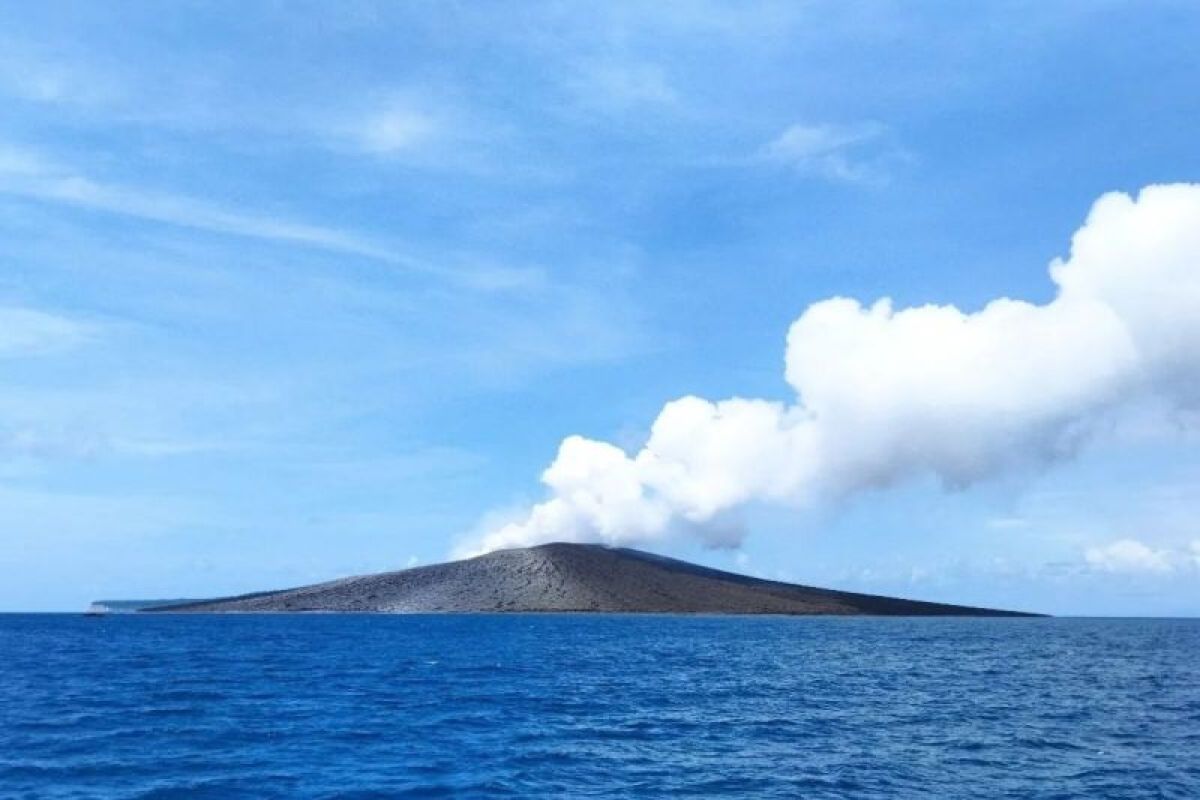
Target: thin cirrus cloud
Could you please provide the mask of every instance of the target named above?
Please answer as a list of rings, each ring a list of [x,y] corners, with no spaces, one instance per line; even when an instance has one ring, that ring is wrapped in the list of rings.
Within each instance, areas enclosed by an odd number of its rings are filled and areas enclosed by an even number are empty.
[[[383,88],[367,90],[343,101],[321,101],[308,111],[286,132],[290,135],[298,131],[311,143],[340,156],[372,159],[379,164],[457,176],[467,179],[509,177],[530,169],[519,129],[479,104],[470,101],[459,87],[448,84],[423,88]]]
[[[525,267],[509,267],[492,263],[456,267],[443,265],[405,254],[399,246],[353,232],[229,208],[189,196],[97,180],[49,160],[39,154],[11,147],[0,146],[0,194],[66,205],[185,228],[353,256],[398,267],[466,289],[482,291],[502,291],[540,285],[542,277],[538,270]]]
[[[679,96],[662,66],[648,62],[609,59],[585,61],[577,65],[572,76],[566,83],[580,105],[610,113],[616,113],[655,108],[668,108],[678,106]]]
[[[394,89],[383,91],[368,92],[366,96],[351,98],[346,105],[329,109],[309,121],[307,127],[334,150],[347,151],[380,158],[431,163],[452,150],[460,159],[463,155],[462,150],[474,132],[484,127],[481,122],[464,113],[445,95],[432,96],[427,92]]]
[[[188,228],[270,241],[308,246],[381,260],[398,261],[398,257],[390,251],[351,234],[333,229],[251,214],[214,205],[186,196],[112,184],[94,180],[73,170],[57,165],[38,154],[9,148],[0,151],[0,193],[59,203]]]
[[[7,37],[0,39],[0,93],[18,101],[86,108],[114,103],[127,94],[115,79],[96,64],[76,63],[61,57],[55,57],[24,42]]]
[[[430,141],[437,132],[438,124],[432,116],[416,109],[398,106],[383,109],[367,116],[354,131],[354,138],[362,149],[367,152],[382,155],[389,155],[412,150]]]
[[[71,349],[92,337],[95,332],[95,326],[62,316],[35,309],[15,307],[0,307],[0,358],[8,358],[45,355]]]
[[[0,57],[0,93],[18,100],[90,110],[106,122],[131,122],[155,127],[248,130],[289,139],[297,136],[337,150],[349,150],[381,156],[408,155],[428,146],[445,133],[445,124],[425,106],[400,97],[374,101],[374,107],[358,112],[329,109],[297,107],[277,108],[270,114],[249,116],[239,108],[237,98],[227,95],[205,104],[183,101],[172,95],[155,94],[134,75],[114,73],[113,66],[46,58],[26,51],[16,56]]]
[[[730,520],[736,509],[755,501],[807,506],[929,474],[956,488],[1002,473],[1068,458],[1086,441],[1096,421],[1130,402],[1154,396],[1172,412],[1200,406],[1200,218],[1200,184],[1147,186],[1136,197],[1117,192],[1101,196],[1072,240],[1070,255],[1049,266],[1057,296],[1042,305],[1002,297],[971,313],[946,304],[897,309],[885,298],[867,306],[840,296],[813,304],[792,324],[787,337],[785,378],[797,395],[791,403],[740,397],[714,402],[690,395],[664,405],[645,444],[635,455],[607,442],[570,435],[542,477],[550,497],[503,523],[486,525],[459,548],[460,555],[558,540],[637,544],[688,533],[715,547],[740,545],[745,532]]]
[[[877,183],[886,181],[894,165],[905,158],[904,152],[895,142],[889,128],[881,123],[871,121],[853,124],[793,124],[762,148],[760,156],[765,162],[790,169],[799,174],[837,182],[860,183]]]

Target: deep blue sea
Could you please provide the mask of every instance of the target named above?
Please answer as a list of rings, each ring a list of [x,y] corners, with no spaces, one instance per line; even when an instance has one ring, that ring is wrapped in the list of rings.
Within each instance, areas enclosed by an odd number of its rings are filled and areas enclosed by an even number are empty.
[[[785,618],[547,615],[339,616],[156,616],[0,615],[0,798],[778,797],[831,798],[1200,798],[1200,620]]]

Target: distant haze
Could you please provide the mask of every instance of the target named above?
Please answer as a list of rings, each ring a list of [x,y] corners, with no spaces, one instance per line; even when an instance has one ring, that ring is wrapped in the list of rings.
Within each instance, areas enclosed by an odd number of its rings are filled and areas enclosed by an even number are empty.
[[[1070,457],[1108,412],[1133,401],[1156,397],[1169,413],[1194,408],[1200,389],[1200,184],[1148,186],[1135,197],[1120,193],[1102,195],[1072,239],[1069,256],[1049,265],[1057,295],[1045,305],[1001,297],[972,313],[947,304],[895,309],[887,297],[868,305],[840,296],[813,304],[789,327],[784,375],[797,397],[792,403],[737,397],[715,402],[688,395],[665,404],[643,448],[631,455],[616,445],[579,436],[566,437],[542,478],[550,496],[516,519],[488,529],[462,546],[463,554],[558,540],[632,544],[685,533],[715,547],[739,545],[745,533],[725,515],[752,500],[807,505],[933,473],[947,486],[964,486],[1000,473]]]

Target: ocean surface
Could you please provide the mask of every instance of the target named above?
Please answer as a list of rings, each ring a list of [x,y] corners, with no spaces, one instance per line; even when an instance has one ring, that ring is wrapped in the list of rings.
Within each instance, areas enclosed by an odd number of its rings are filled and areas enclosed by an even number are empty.
[[[343,616],[158,616],[0,615],[0,798],[752,797],[757,798],[1200,798],[1200,620],[784,618],[549,615]]]

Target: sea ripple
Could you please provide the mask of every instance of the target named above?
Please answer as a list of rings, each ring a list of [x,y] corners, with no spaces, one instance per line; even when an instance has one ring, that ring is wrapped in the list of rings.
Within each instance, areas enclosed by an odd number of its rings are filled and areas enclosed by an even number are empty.
[[[1200,798],[1200,620],[825,618],[550,615],[296,616],[152,616],[0,615],[0,798],[121,798],[748,797],[762,798]]]

